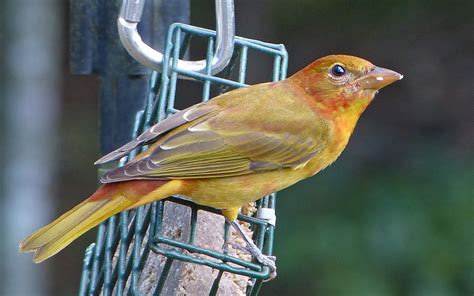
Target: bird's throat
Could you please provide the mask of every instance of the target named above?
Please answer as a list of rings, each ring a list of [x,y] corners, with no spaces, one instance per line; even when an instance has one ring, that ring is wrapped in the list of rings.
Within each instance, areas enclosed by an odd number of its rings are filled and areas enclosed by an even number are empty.
[[[322,104],[323,111],[328,117],[333,135],[330,137],[332,142],[327,147],[321,154],[320,157],[316,158],[309,162],[306,168],[307,172],[312,176],[322,170],[334,162],[340,155],[347,145],[351,136],[360,117],[363,112],[371,102],[373,96],[366,96],[364,97],[360,97],[348,104],[347,101],[342,102],[340,101],[333,102],[333,104]]]

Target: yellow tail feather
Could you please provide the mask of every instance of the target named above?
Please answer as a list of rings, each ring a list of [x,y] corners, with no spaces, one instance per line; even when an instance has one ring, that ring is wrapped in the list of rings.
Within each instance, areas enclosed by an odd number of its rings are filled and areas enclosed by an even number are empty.
[[[25,239],[20,244],[20,252],[35,252],[33,260],[36,263],[43,261],[59,252],[80,236],[92,228],[104,221],[108,218],[120,212],[137,206],[164,198],[176,193],[178,182],[156,181],[129,181],[104,185],[90,197],[64,214],[48,225],[40,229]]]
[[[89,230],[102,222],[111,216],[124,210],[133,205],[134,201],[120,196],[109,200],[91,201],[87,200],[78,205],[60,217],[52,223],[42,228],[25,239],[20,245],[20,252],[35,252],[33,260],[36,264],[56,254],[80,236]]]

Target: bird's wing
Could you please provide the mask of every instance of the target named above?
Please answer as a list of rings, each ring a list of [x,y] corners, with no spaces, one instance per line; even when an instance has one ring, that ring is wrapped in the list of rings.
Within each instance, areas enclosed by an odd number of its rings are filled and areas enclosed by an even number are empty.
[[[138,147],[141,146],[152,143],[164,134],[177,127],[197,119],[216,110],[216,105],[201,103],[196,105],[195,105],[176,113],[164,120],[151,127],[151,128],[142,133],[140,136],[121,147],[107,154],[95,162],[95,164],[101,164],[120,158],[124,156]]]
[[[260,118],[256,123],[249,120],[242,120],[229,110],[225,110],[196,120],[171,132],[154,145],[154,150],[145,157],[109,172],[101,178],[101,182],[106,183],[136,179],[176,179],[228,177],[284,168],[296,168],[305,164],[325,147],[329,127],[323,124],[318,124],[314,117],[308,118],[306,122],[302,122],[289,116],[283,117],[287,122],[288,128],[274,130],[274,119],[268,118]],[[244,111],[244,116],[250,116]],[[292,125],[297,127],[291,130]],[[305,132],[293,132],[296,130]]]

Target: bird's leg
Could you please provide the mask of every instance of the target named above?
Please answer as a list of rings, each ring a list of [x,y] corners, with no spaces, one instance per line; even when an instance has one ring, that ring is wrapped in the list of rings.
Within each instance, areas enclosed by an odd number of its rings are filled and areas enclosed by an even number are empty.
[[[253,241],[244,231],[239,223],[235,220],[231,221],[227,219],[226,220],[230,223],[243,239],[246,243],[246,247],[243,249],[252,255],[257,261],[266,266],[270,268],[270,277],[268,281],[273,279],[277,276],[276,269],[276,257],[263,254],[262,252],[256,245]]]

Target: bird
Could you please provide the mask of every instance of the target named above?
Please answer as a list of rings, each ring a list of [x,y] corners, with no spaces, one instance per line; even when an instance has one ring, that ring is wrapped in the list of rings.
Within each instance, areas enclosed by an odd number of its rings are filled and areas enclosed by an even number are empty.
[[[178,112],[148,129],[135,139],[97,160],[96,165],[119,159],[136,149],[146,146],[146,149],[125,165],[108,171],[100,180],[102,184],[92,195],[48,225],[31,234],[20,243],[20,252],[34,252],[33,262],[38,263],[56,254],[84,233],[115,214],[175,195],[185,196],[195,203],[221,210],[226,219],[238,227],[236,219],[242,206],[269,194],[278,191],[316,174],[334,162],[346,147],[358,120],[380,89],[404,77],[400,74],[391,70],[379,67],[364,59],[347,55],[330,55],[318,59],[285,80],[258,84],[233,90]],[[250,239],[246,238],[249,249],[257,260],[275,270],[274,257],[263,255]]]

